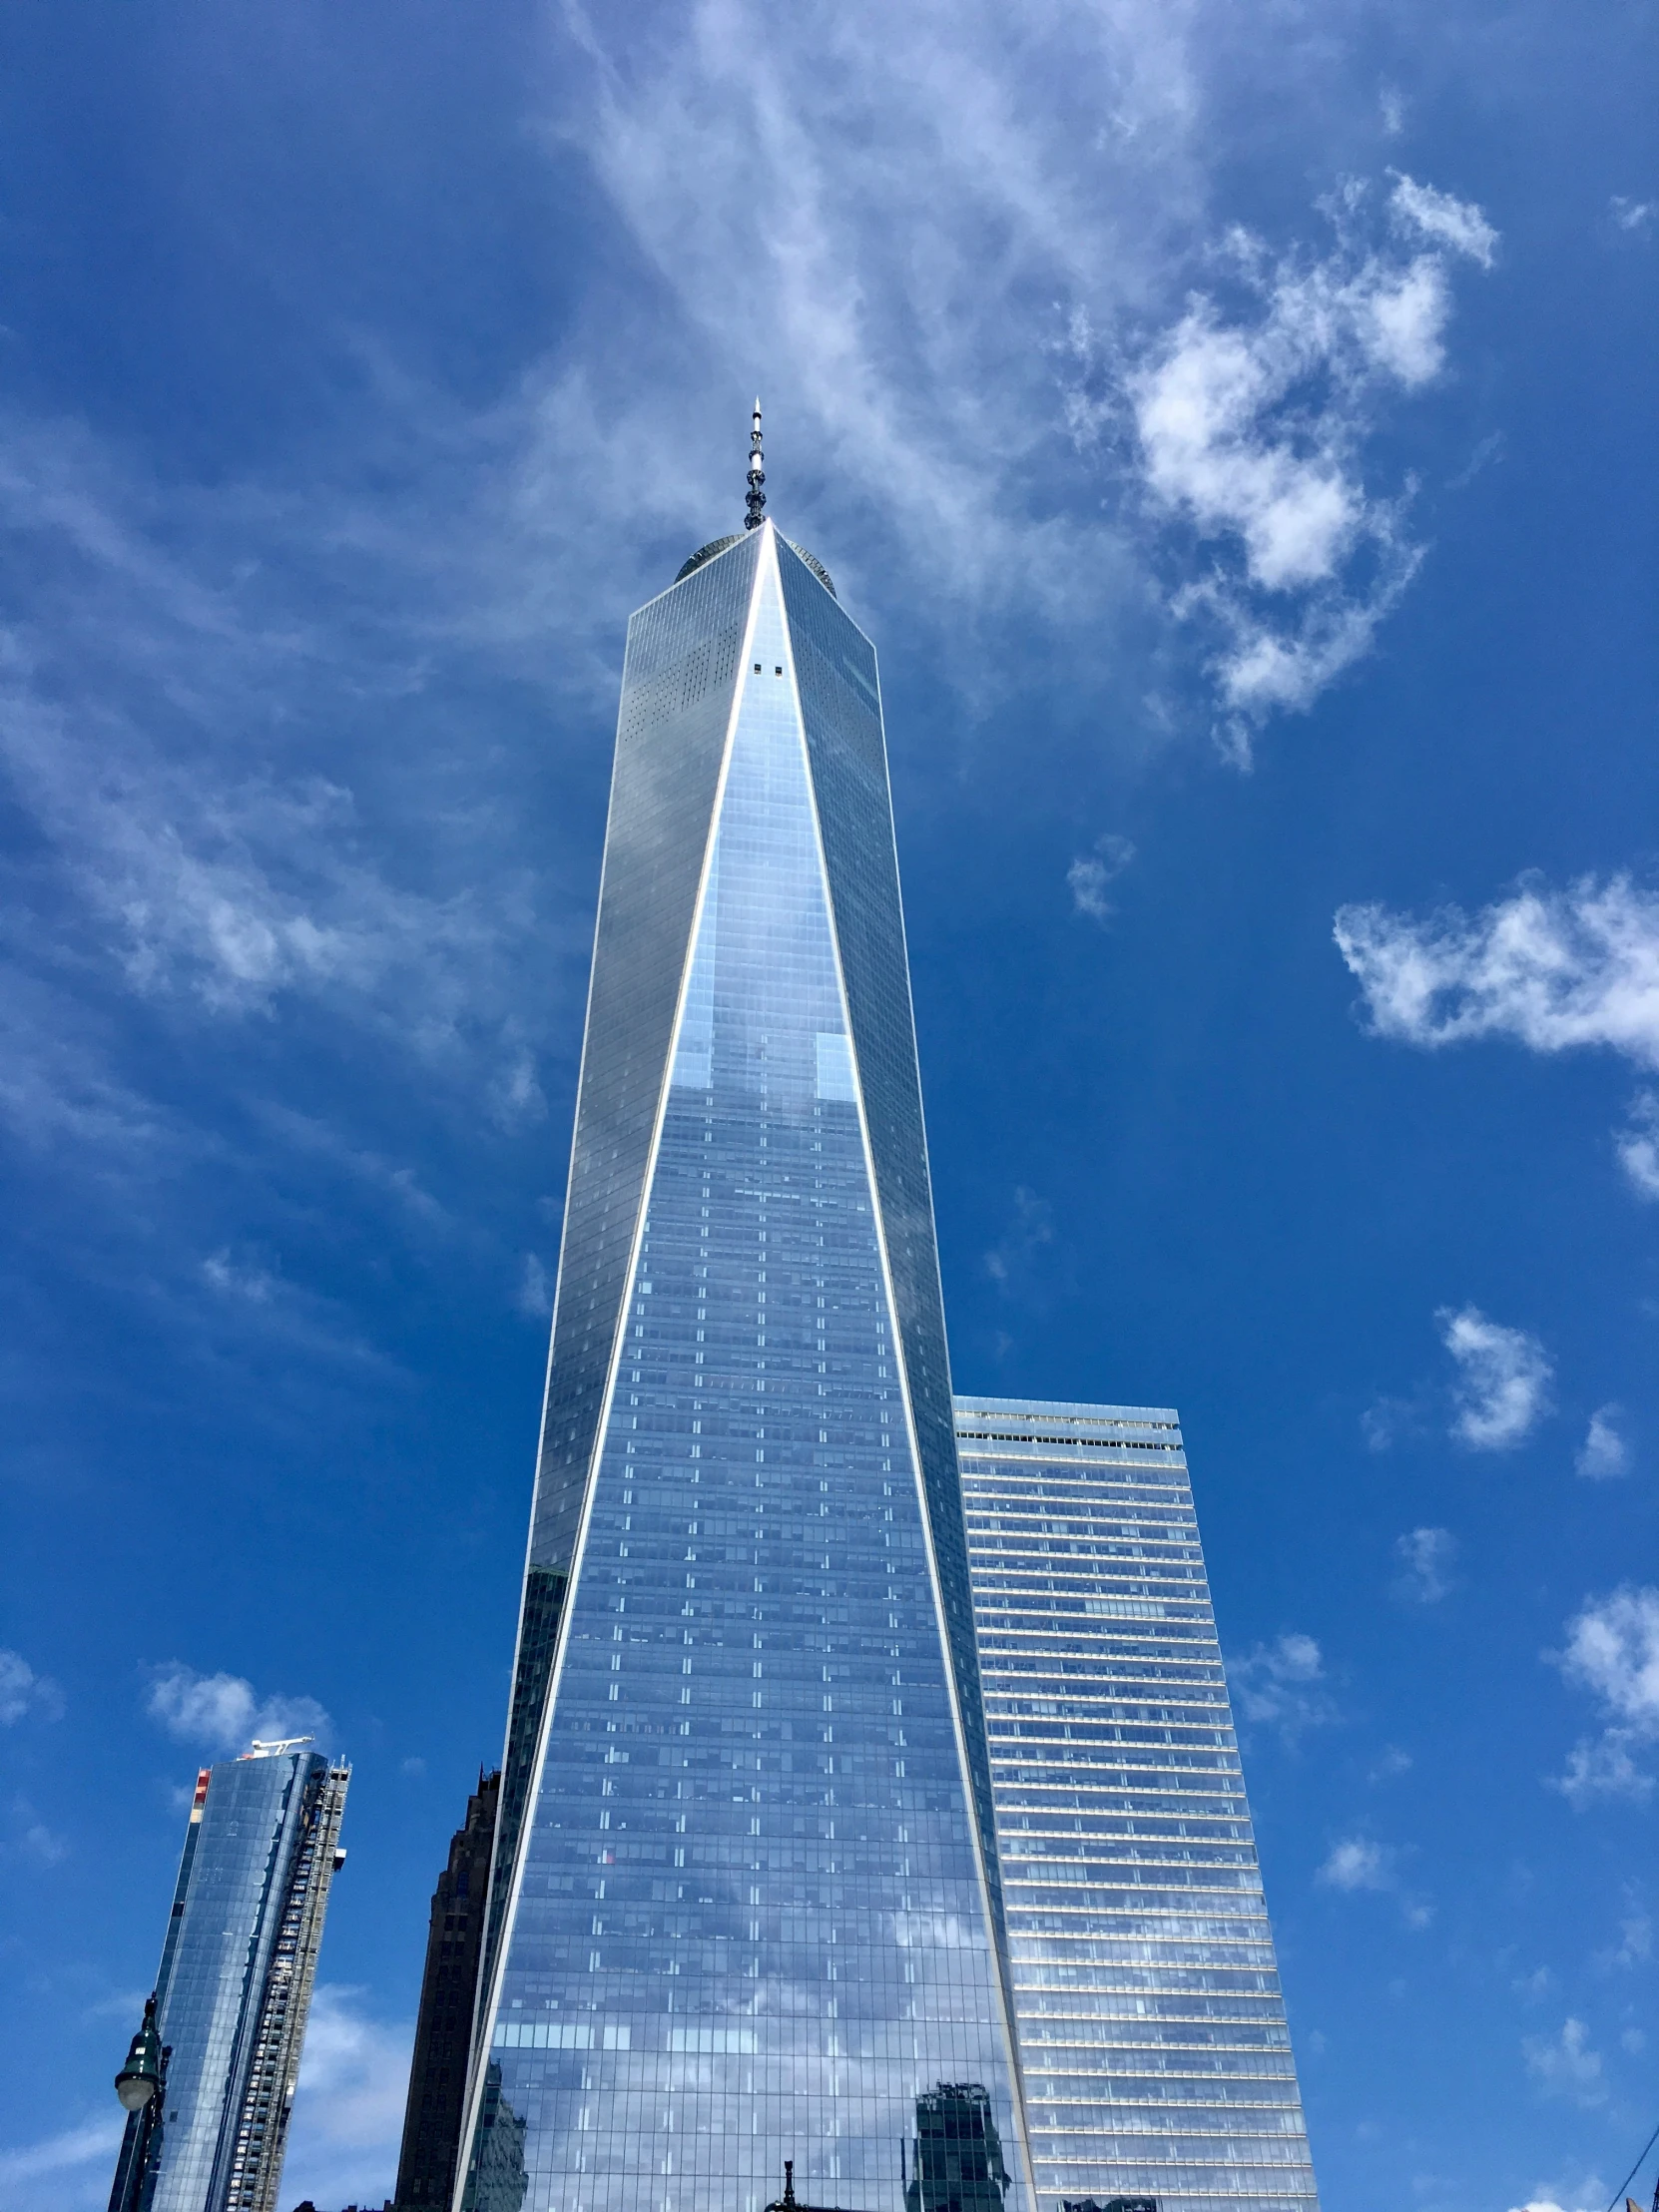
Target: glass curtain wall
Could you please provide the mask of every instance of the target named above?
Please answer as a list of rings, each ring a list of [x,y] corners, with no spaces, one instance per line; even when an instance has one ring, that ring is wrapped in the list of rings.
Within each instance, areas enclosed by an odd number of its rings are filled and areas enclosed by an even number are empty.
[[[924,2103],[944,2091],[973,2107],[985,2202],[1030,2212],[994,1906],[994,1844],[979,1824],[973,1769],[987,1776],[954,1460],[949,1399],[872,653],[825,587],[767,527],[687,577],[719,660],[727,563],[749,581],[746,622],[707,814],[682,801],[668,826],[696,854],[670,1027],[598,1039],[596,1024],[635,1016],[601,979],[614,855],[667,834],[629,820],[671,785],[625,752],[655,742],[640,719],[629,654],[577,1146],[595,1059],[644,1089],[659,1068],[635,1238],[615,1307],[572,1318],[578,1349],[610,1334],[594,1468],[575,1510],[548,1497],[548,1463],[570,1440],[548,1434],[536,1528],[569,1527],[568,1568],[516,1865],[498,1848],[499,1967],[480,2016],[472,2106],[480,2119],[461,2200],[481,2212],[762,2212],[793,2158],[802,2202],[899,2212]],[[561,1376],[562,1283],[549,1391],[549,1428],[575,1396]],[[885,930],[897,958],[863,955],[854,980],[846,938]],[[647,911],[658,960],[674,960],[672,924]],[[654,1025],[661,979],[653,972],[635,995]],[[683,898],[680,857],[665,867],[665,898]]]
[[[1151,2196],[1163,2212],[1314,2212],[1318,2201],[1286,2017],[1177,1415],[1164,1409],[958,1397],[956,1417],[1031,2153],[1042,2204]]]
[[[158,1979],[159,2027],[170,2050],[153,2212],[225,2212],[232,2206],[268,2206],[276,2196],[348,1774],[312,1752],[289,1745],[219,1764],[200,1775]]]

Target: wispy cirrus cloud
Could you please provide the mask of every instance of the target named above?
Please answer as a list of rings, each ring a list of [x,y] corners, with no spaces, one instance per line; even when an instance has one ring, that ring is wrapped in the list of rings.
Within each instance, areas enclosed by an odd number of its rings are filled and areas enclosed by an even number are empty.
[[[110,2166],[121,2141],[123,2122],[119,2116],[102,2115],[59,2131],[34,2143],[0,2151],[0,2186],[13,2193],[13,2202],[34,2206],[43,2200],[43,2185],[58,2177],[76,2174],[87,2168]],[[107,2191],[107,2176],[103,2188],[97,2189],[96,2201],[101,2203]],[[89,2206],[96,2200],[91,2188],[85,2198]]]
[[[741,4],[694,7],[627,52],[612,18],[571,10],[586,74],[553,128],[578,146],[696,352],[719,361],[764,295],[768,328],[744,353],[791,397],[789,441],[815,453],[813,528],[858,514],[852,541],[903,573],[917,614],[951,615],[957,681],[985,675],[971,635],[984,619],[1033,606],[1075,639],[1160,615],[1209,665],[1198,695],[1220,707],[1225,745],[1243,759],[1256,727],[1277,712],[1302,710],[1362,653],[1417,563],[1402,521],[1403,483],[1382,493],[1367,483],[1363,449],[1389,406],[1442,376],[1457,267],[1490,267],[1497,237],[1481,210],[1407,176],[1345,184],[1322,206],[1330,237],[1323,251],[1275,244],[1207,222],[1202,120],[1218,13],[1198,1],[1100,11],[1064,1],[1019,25],[980,3],[952,10],[946,38],[934,6],[894,15],[860,0],[830,15],[767,16]]]
[[[1508,1450],[1521,1444],[1549,1409],[1553,1366],[1540,1341],[1528,1331],[1496,1323],[1471,1304],[1459,1310],[1443,1309],[1438,1316],[1444,1346],[1458,1368],[1452,1433],[1460,1442],[1475,1450]]]

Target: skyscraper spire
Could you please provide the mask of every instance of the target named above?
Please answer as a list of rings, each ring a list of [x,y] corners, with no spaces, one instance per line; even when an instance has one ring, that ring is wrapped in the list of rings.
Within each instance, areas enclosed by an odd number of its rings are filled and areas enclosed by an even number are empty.
[[[746,503],[747,507],[746,528],[751,530],[763,523],[766,503],[764,461],[762,442],[762,411],[758,396],[753,411]]]

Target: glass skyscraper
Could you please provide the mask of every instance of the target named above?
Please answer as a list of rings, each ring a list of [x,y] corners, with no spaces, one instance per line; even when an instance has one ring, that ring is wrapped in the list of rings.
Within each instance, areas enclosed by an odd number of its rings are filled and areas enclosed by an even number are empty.
[[[1177,1413],[1168,1409],[979,1398],[956,1399],[958,1439],[1032,2163],[1042,2203],[1148,2195],[1166,2212],[1312,2212],[1318,2199]]]
[[[145,2177],[129,2174],[141,2116],[130,2116],[111,2204],[141,2200],[144,2212],[274,2212],[330,1883],[344,1856],[337,1843],[350,1771],[294,1743],[256,1744],[247,1756],[203,1769],[199,1774],[157,1981],[158,2026],[169,2051],[159,2126],[152,2130]]]
[[[753,529],[704,549],[630,624],[532,1527],[508,1735],[459,2201],[477,2212],[762,2212],[793,2158],[801,2201],[870,2212],[1033,2212],[1014,2052],[991,1795],[875,658],[817,561],[782,538],[751,499]]]

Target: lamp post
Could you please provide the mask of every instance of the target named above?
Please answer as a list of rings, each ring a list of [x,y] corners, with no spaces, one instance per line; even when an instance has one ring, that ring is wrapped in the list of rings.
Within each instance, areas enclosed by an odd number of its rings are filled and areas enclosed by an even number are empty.
[[[129,2118],[110,2201],[109,2212],[145,2212],[152,2192],[153,2168],[160,2149],[167,2068],[171,2048],[162,2044],[157,2021],[157,1999],[154,1992],[146,2001],[141,2027],[132,2039],[125,2065],[115,2078],[116,2093]]]

